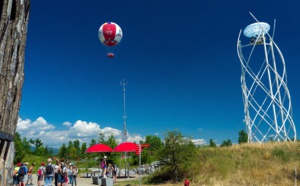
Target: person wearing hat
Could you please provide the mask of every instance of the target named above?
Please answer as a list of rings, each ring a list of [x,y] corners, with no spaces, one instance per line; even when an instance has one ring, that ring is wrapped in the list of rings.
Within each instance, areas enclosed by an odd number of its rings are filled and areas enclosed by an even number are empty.
[[[44,172],[45,168],[44,166],[45,164],[46,163],[42,162],[40,167],[39,167],[37,175],[38,177],[37,181],[38,185],[39,186],[43,185],[41,184],[44,176]]]
[[[24,183],[27,183],[28,181],[28,171],[29,171],[28,167],[29,163],[27,162],[25,162],[24,165],[26,168],[27,172],[24,176]]]
[[[106,178],[107,164],[106,159],[107,161],[107,156],[104,156],[103,161],[101,162],[102,176],[104,178]]]
[[[28,178],[26,184],[27,186],[29,184],[29,185],[33,185],[32,182],[32,175],[33,169],[35,165],[35,163],[32,163],[32,164],[29,169],[28,172]],[[29,183],[30,182],[30,184]]]
[[[19,184],[19,179],[18,172],[21,165],[21,163],[17,163],[17,164],[14,169],[13,172],[13,184],[14,186],[18,186]]]
[[[54,174],[55,165],[52,164],[52,160],[53,159],[49,158],[48,157],[47,164],[44,170],[45,170],[44,173],[44,186],[51,186],[52,184],[52,182]]]

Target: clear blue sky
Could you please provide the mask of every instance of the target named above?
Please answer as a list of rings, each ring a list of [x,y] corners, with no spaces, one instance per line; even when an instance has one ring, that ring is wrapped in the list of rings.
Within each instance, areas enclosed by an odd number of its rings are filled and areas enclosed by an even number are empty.
[[[170,0],[122,0],[108,1],[90,0],[85,2],[77,0],[31,0],[25,61],[25,76],[18,129],[22,136],[42,139],[46,145],[57,146],[75,139],[89,143],[91,138],[97,138],[100,130],[107,135],[115,134],[119,140],[123,125],[123,92],[119,82],[125,78],[128,82],[126,89],[126,104],[127,126],[131,141],[143,139],[147,135],[157,135],[163,138],[163,134],[168,130],[178,129],[184,135],[193,137],[199,143],[208,143],[210,138],[219,143],[228,139],[236,143],[238,138],[238,132],[245,129],[242,97],[240,81],[241,67],[236,50],[237,39],[239,31],[255,21],[250,15],[249,10],[261,21],[268,22],[272,26],[275,18],[277,22],[275,40],[285,56],[288,78],[288,84],[293,102],[294,120],[297,128],[300,122],[299,111],[300,113],[299,98],[300,93],[298,72],[299,62],[299,28],[300,4],[299,0],[275,1],[271,0],[261,1],[234,0],[230,1],[216,0],[206,1],[192,0],[188,1]],[[98,29],[106,21],[115,22],[122,28],[124,35],[115,57],[111,59],[106,57],[106,50],[98,38]]]

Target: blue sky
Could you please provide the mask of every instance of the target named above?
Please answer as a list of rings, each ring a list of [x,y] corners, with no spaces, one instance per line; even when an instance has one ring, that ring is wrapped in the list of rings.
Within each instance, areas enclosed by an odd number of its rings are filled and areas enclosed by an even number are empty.
[[[225,1],[217,0],[205,1],[193,0],[187,1],[171,0],[134,0],[126,1],[122,0],[108,1],[90,0],[86,2],[75,0],[57,0],[49,1],[31,0],[25,61],[25,81],[23,89],[19,121],[17,131],[28,138],[40,138],[47,145],[56,147],[75,139],[89,143],[91,138],[97,138],[100,130],[107,135],[114,134],[119,140],[123,129],[123,92],[119,82],[125,78],[128,82],[126,89],[126,110],[129,141],[139,141],[147,135],[157,135],[163,138],[165,131],[177,129],[184,135],[193,137],[198,144],[208,143],[210,138],[219,143],[230,138],[236,144],[238,137],[238,132],[245,129],[242,97],[240,81],[241,67],[236,50],[236,44],[239,31],[255,21],[250,15],[249,10],[261,21],[269,23],[272,31],[273,20],[277,20],[275,39],[285,57],[288,77],[288,84],[293,102],[294,120],[297,127],[300,121],[299,97],[300,93],[298,72],[299,62],[299,49],[298,42],[300,2],[296,0],[288,0],[284,2],[270,1],[253,1],[239,0]],[[106,21],[115,22],[122,28],[124,35],[121,43],[113,59],[106,57],[106,50],[98,38],[98,29]],[[245,43],[248,39],[243,37]]]

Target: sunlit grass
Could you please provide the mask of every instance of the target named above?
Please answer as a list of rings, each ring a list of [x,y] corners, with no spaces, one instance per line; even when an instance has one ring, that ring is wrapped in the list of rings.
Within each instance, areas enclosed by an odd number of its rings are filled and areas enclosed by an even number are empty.
[[[235,145],[230,147],[216,148],[199,148],[197,152],[197,158],[192,162],[187,162],[186,166],[190,167],[189,171],[185,173],[185,179],[189,179],[191,182],[190,186],[229,185],[266,185],[295,185],[295,180],[294,176],[296,168],[298,176],[300,173],[300,142],[295,143],[277,142],[270,142],[261,144],[255,143],[239,145]],[[29,155],[23,160],[30,163],[34,162],[38,165],[34,168],[36,169],[39,167],[41,162],[45,162],[48,158]],[[123,180],[118,182],[118,186],[135,186],[139,185],[139,180]],[[167,182],[158,185],[165,186],[183,186],[183,180],[179,180],[178,183]],[[95,165],[95,163],[87,161],[85,162],[78,162],[78,167],[84,168]],[[142,180],[142,185],[150,185],[147,181],[145,176]]]

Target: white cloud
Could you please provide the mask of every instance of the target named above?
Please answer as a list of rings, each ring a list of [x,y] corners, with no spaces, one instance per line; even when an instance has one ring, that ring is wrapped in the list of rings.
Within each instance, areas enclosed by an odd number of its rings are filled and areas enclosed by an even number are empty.
[[[71,125],[71,123],[67,121],[62,124],[65,126],[70,127]]]
[[[80,120],[77,120],[74,125],[67,121],[61,125],[69,127],[66,129],[58,129],[53,125],[47,122],[43,117],[40,117],[35,120],[37,121],[32,121],[29,119],[22,120],[21,118],[18,119],[17,130],[20,133],[21,137],[26,137],[27,140],[32,139],[34,140],[38,138],[43,141],[44,145],[57,148],[61,146],[64,142],[67,145],[69,141],[79,140],[82,143],[86,142],[88,146],[92,139],[99,139],[99,133],[102,132],[105,136],[107,138],[112,135],[114,135],[117,141],[120,142],[122,141],[122,131],[111,127],[105,127],[101,130],[100,125],[94,122],[88,122]],[[138,141],[142,139],[139,135],[129,136],[128,137],[128,141]]]
[[[193,139],[192,142],[196,145],[205,145],[206,143],[207,142],[203,139]]]
[[[92,139],[98,140],[99,136],[99,133],[102,132],[107,140],[108,136],[114,135],[118,143],[122,142],[122,131],[111,127],[105,127],[101,129],[99,124],[92,122],[88,122],[80,120],[77,120],[74,125],[68,121],[61,124],[64,126],[67,126],[67,128],[57,128],[53,125],[47,122],[43,117],[39,117],[34,121],[29,120],[31,119],[26,119],[22,120],[21,118],[18,119],[17,130],[20,134],[22,138],[26,136],[27,140],[32,139],[34,140],[38,138],[43,142],[45,146],[57,148],[61,146],[64,142],[67,145],[69,141],[79,140],[81,144],[85,142],[88,146]],[[144,141],[146,137],[143,137],[139,134],[129,134],[128,132],[127,141],[139,143],[141,140]],[[192,139],[193,143],[196,145],[205,145],[206,141],[203,139]],[[158,136],[158,133],[154,134]]]

